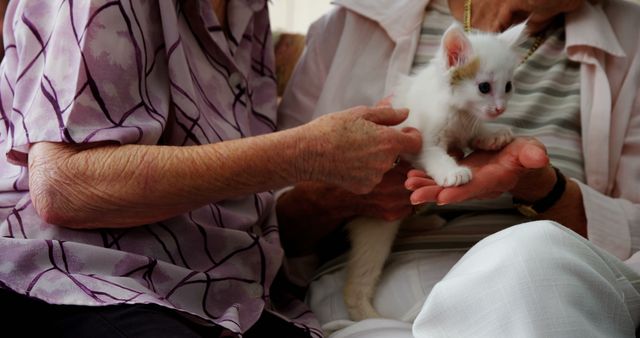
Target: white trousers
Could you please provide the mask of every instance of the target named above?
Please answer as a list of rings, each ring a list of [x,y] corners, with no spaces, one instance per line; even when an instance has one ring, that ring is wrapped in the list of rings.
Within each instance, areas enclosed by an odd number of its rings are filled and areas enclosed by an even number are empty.
[[[620,260],[606,253],[573,232],[554,222],[538,221],[514,226],[485,238],[467,252],[449,251],[426,253],[405,253],[392,256],[381,279],[374,305],[386,319],[370,319],[356,323],[349,321],[341,296],[344,271],[337,271],[323,276],[312,283],[308,300],[312,309],[318,316],[326,332],[334,338],[530,337],[635,337],[635,331],[640,321],[640,277]]]

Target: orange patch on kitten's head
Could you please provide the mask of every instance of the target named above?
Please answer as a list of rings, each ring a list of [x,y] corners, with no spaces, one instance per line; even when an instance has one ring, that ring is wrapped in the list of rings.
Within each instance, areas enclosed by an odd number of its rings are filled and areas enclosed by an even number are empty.
[[[475,77],[479,70],[480,66],[480,61],[477,57],[469,62],[461,66],[452,69],[451,73],[450,82],[451,86],[455,86],[464,80],[475,78]]]

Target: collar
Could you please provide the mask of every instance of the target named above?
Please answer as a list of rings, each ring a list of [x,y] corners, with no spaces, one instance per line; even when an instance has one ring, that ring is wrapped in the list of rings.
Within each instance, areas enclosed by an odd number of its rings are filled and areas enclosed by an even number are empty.
[[[341,6],[378,23],[394,41],[413,33],[422,23],[425,9],[430,0],[334,0],[333,4]]]
[[[595,5],[585,2],[580,9],[566,15],[566,46],[569,56],[576,49],[571,47],[579,47],[583,46],[590,47],[601,50],[606,53],[619,57],[627,57],[619,41],[603,8],[599,5]]]

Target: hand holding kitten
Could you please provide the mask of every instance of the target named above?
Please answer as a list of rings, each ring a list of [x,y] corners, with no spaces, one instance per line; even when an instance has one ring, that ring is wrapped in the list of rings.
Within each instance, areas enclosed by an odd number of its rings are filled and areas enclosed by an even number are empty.
[[[548,167],[549,160],[544,145],[535,139],[519,137],[499,151],[489,151],[477,150],[459,162],[471,169],[474,177],[471,181],[464,185],[446,188],[434,196],[433,182],[426,175],[423,171],[415,170],[409,172],[405,185],[407,189],[412,190],[411,198],[412,204],[420,204],[434,201],[440,204],[447,204],[461,202],[466,200],[494,198],[505,192],[509,192],[521,194],[525,191],[532,191],[533,187],[540,186],[542,182],[535,178]]]
[[[305,164],[307,168],[299,168],[298,172],[305,173],[301,180],[315,180],[337,185],[357,194],[369,193],[376,185],[382,181],[383,176],[393,165],[397,158],[401,154],[417,153],[422,145],[421,136],[418,131],[412,128],[395,129],[389,126],[394,126],[404,121],[408,115],[408,109],[396,109],[386,106],[371,107],[360,106],[336,113],[323,116],[302,127],[307,129],[301,134],[306,135],[311,134],[311,137],[302,137],[299,144],[307,150],[305,160],[300,162]]]

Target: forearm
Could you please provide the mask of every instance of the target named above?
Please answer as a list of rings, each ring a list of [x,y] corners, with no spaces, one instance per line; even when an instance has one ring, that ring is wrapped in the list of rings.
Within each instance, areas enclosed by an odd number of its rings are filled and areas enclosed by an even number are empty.
[[[355,193],[368,193],[380,182],[399,154],[417,152],[421,144],[420,135],[416,130],[397,130],[387,127],[401,122],[409,115],[406,109],[395,110],[389,107],[369,108],[361,106],[324,116],[304,125],[275,133],[206,145],[183,147],[133,145],[73,145],[43,142],[32,145],[29,154],[29,185],[34,205],[40,216],[50,223],[72,227],[122,227],[139,225],[168,218],[208,203],[288,186],[304,181],[320,181],[339,186]]]
[[[88,149],[64,144],[42,143],[35,144],[29,152],[30,185],[32,197],[37,210],[50,223],[82,228],[135,226],[165,219],[209,203],[262,191],[274,189],[292,184],[300,179],[304,157],[300,150],[299,130],[293,129],[284,132],[208,145],[183,147],[132,145],[107,145]]]

